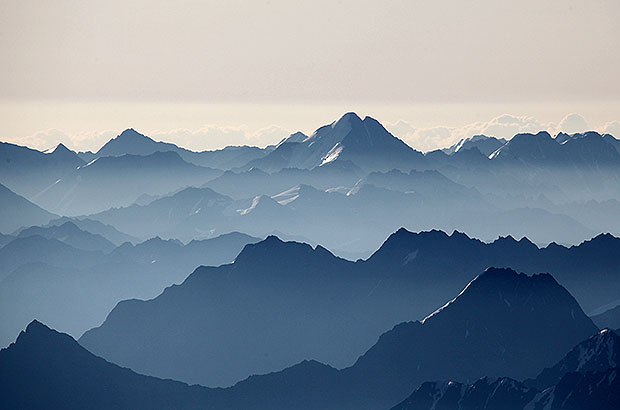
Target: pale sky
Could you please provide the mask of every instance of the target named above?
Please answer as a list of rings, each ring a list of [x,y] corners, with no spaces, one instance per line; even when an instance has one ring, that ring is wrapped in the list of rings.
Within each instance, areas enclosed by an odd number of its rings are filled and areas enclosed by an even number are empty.
[[[105,140],[128,127],[199,150],[244,143],[266,145],[295,130],[308,132],[350,110],[377,118],[415,148],[426,150],[448,143],[474,129],[493,130],[498,134],[509,129],[535,127],[555,130],[569,114],[577,113],[589,129],[614,130],[620,118],[620,6],[619,0],[477,1],[241,1],[0,1],[0,52],[2,56],[0,83],[0,139],[46,148],[62,140],[75,149],[97,149]],[[573,116],[562,124],[575,128],[579,121]]]

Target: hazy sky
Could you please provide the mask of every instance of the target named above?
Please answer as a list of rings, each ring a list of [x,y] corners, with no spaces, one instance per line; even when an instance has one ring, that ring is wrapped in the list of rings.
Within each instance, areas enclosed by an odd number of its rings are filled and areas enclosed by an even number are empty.
[[[531,118],[544,125],[560,123],[567,114],[580,113],[592,128],[604,129],[620,118],[620,2],[616,0],[496,1],[280,1],[16,1],[0,1],[0,51],[2,59],[0,82],[0,139],[34,144],[35,134],[56,133],[45,144],[63,136],[79,148],[98,148],[102,133],[116,133],[131,126],[166,136],[185,129],[187,142],[202,149],[247,141],[269,142],[289,131],[300,129],[307,132],[351,109],[393,124],[405,120],[413,129],[445,127],[454,130],[480,121],[488,122],[502,114]],[[427,149],[421,135],[404,136],[412,145]]]

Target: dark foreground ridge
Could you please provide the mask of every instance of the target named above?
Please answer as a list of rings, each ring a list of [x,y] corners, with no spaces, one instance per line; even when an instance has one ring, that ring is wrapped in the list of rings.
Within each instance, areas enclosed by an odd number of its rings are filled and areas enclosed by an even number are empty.
[[[0,381],[6,394],[6,408],[177,408],[289,410],[387,409],[404,399],[414,388],[427,380],[456,380],[465,384],[484,376],[534,377],[545,367],[550,367],[575,345],[598,331],[569,293],[548,274],[529,276],[509,270],[491,268],[476,278],[452,301],[422,322],[403,323],[381,336],[376,344],[351,367],[340,370],[312,361],[305,361],[282,371],[249,378],[228,389],[211,389],[139,375],[130,370],[121,368],[91,354],[68,336],[51,330],[38,322],[33,322],[18,338],[16,342],[0,353]],[[574,385],[581,388],[591,377],[582,376]],[[562,379],[563,385],[574,386]]]

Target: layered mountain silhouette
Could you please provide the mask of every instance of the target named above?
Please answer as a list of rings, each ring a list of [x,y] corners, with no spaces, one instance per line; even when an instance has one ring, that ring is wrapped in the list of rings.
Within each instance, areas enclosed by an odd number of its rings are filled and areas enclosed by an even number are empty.
[[[575,344],[598,331],[574,300],[550,275],[527,276],[508,270],[489,269],[474,280],[455,299],[423,321],[403,323],[381,336],[376,344],[352,366],[340,371],[313,361],[305,361],[283,371],[249,378],[228,389],[201,390],[203,403],[195,407],[226,409],[241,408],[284,409],[388,408],[401,400],[419,383],[432,374],[439,374],[445,379],[449,373],[458,374],[461,382],[477,378],[485,371],[513,376],[537,374],[545,363],[552,364]],[[107,382],[119,380],[113,386],[125,386],[124,377],[137,375],[92,356],[67,336],[60,335],[35,322],[18,338],[16,343],[0,353],[1,368],[9,374],[17,364],[27,368],[27,363],[49,364],[44,367],[56,385],[42,384],[37,375],[24,384],[29,392],[38,391],[44,386],[52,391],[52,399],[63,398],[63,384],[84,370],[106,375]],[[89,383],[78,392],[90,391],[89,400],[128,400],[125,394],[103,393],[107,384]],[[140,376],[130,384],[146,383],[132,392],[143,392],[154,379]],[[17,389],[10,397],[26,400],[23,389]],[[166,391],[179,384],[168,380],[160,389]],[[53,378],[54,372],[62,372],[63,378]],[[65,357],[63,361],[53,360],[58,354]],[[150,403],[145,393],[141,403]]]
[[[356,362],[354,367],[367,379],[373,378],[376,382],[364,381],[375,385],[372,397],[396,397],[408,388],[426,380],[443,379],[448,373],[454,381],[472,381],[482,376],[506,376],[520,379],[537,374],[540,368],[555,362],[576,343],[596,332],[597,328],[583,312],[573,297],[548,274],[528,276],[506,269],[489,269],[468,285],[459,296],[439,310],[420,322],[403,323],[381,336],[378,342]]]
[[[221,194],[210,188],[188,189],[128,207],[109,210],[88,217],[114,226],[119,230],[143,239],[154,235],[185,240],[201,237],[209,232],[243,231],[255,236],[265,236],[274,231],[284,232],[289,235],[306,237],[315,243],[320,243],[339,254],[367,256],[378,247],[389,233],[402,226],[417,230],[437,228],[447,231],[460,230],[486,240],[493,240],[499,235],[526,236],[536,242],[546,244],[559,237],[569,243],[579,243],[595,233],[570,217],[537,208],[520,207],[504,210],[494,205],[475,190],[452,182],[439,173],[432,171],[403,173],[399,171],[371,174],[359,180],[350,188],[343,186],[322,189],[306,184],[286,185],[283,181],[292,182],[301,171],[280,171],[276,176],[253,170],[244,174],[230,174],[218,182],[214,180],[206,185],[218,189],[226,185],[239,188],[223,189],[238,198],[241,191],[256,193],[264,189],[273,195],[261,194],[240,199]],[[279,212],[243,214],[237,211],[250,209],[258,196],[266,204],[270,197],[280,203]],[[281,202],[279,198],[303,186],[302,194],[293,201]],[[206,213],[205,206],[195,205],[204,200],[199,198],[219,198],[212,203],[216,208]],[[291,175],[281,180],[283,173]],[[247,183],[240,182],[247,177]]]
[[[59,144],[54,150],[43,152],[13,144],[0,142],[0,183],[6,186],[15,192],[29,199],[38,194],[66,175],[86,163],[75,153],[67,149],[63,144]]]
[[[214,151],[195,152],[127,129],[96,152],[74,152],[62,144],[43,152],[7,143],[0,144],[0,345],[5,346],[29,323],[13,345],[0,352],[0,408],[167,408],[327,410],[415,409],[614,409],[618,402],[618,337],[611,329],[620,328],[620,142],[612,135],[589,132],[573,134],[521,133],[508,140],[482,135],[464,138],[451,147],[422,154],[391,134],[376,119],[349,113],[309,135],[297,132],[270,147],[229,147]],[[138,375],[133,371],[183,381],[179,382]],[[35,318],[80,340],[52,331]],[[198,383],[212,387],[188,386],[181,382]]]
[[[399,192],[412,193],[420,194],[427,198],[438,201],[450,201],[456,198],[463,202],[475,200],[478,207],[485,207],[484,200],[476,190],[464,186],[453,182],[437,171],[417,171],[413,170],[408,173],[404,173],[398,170],[393,170],[385,173],[377,172],[371,173],[356,183],[353,190],[359,189],[359,186],[366,185],[370,185]]]
[[[230,146],[220,150],[196,152],[179,147],[174,144],[162,142],[157,142],[131,128],[124,131],[116,137],[106,143],[93,157],[122,156],[128,154],[134,155],[147,156],[157,152],[165,152],[169,151],[176,152],[184,160],[193,164],[208,167],[222,169],[229,169],[241,166],[252,160],[259,158],[267,154],[272,148],[262,149],[257,147],[241,146]]]
[[[337,374],[337,370],[313,361],[305,361],[281,372],[250,378],[229,389],[210,389],[205,387],[140,375],[127,368],[120,367],[90,353],[69,336],[51,329],[37,321],[32,321],[9,347],[0,351],[0,391],[3,395],[0,409],[100,409],[133,409],[138,408],[161,409],[202,409],[211,410],[242,409],[287,409],[290,403],[297,403],[307,409],[319,409],[324,399],[318,393],[324,393],[323,386]],[[328,391],[338,393],[339,386],[328,387]]]
[[[98,212],[114,207],[131,205],[141,194],[161,195],[188,186],[201,184],[219,175],[220,171],[187,163],[176,152],[156,152],[148,156],[126,155],[118,157],[106,157],[98,158],[85,165],[79,167],[65,176],[35,198],[37,203],[64,215],[72,216]]]
[[[11,233],[17,229],[23,227],[48,223],[51,220],[56,218],[57,216],[45,210],[29,201],[25,198],[15,193],[5,186],[0,184],[0,207],[3,211],[0,215],[0,231],[6,234]]]
[[[208,182],[204,186],[235,199],[242,199],[264,195],[275,195],[297,185],[308,185],[323,190],[342,187],[344,188],[353,186],[366,174],[350,161],[343,161],[339,163],[329,163],[311,170],[292,168],[285,168],[277,172],[267,173],[257,168],[253,168],[245,172],[226,171],[223,175]]]
[[[77,336],[83,331],[101,321],[118,300],[137,297],[154,297],[164,287],[181,281],[200,264],[218,265],[232,261],[245,244],[259,240],[242,235],[225,235],[221,239],[192,242],[184,246],[177,241],[150,240],[138,246],[127,244],[105,254],[109,244],[97,236],[78,231],[71,223],[62,229],[36,228],[27,230],[31,235],[21,234],[19,238],[8,236],[4,248],[0,248],[0,278],[12,278],[3,292],[7,309],[14,309],[12,325],[4,330],[4,341],[12,336],[17,326],[22,326],[38,312],[46,311],[45,321]],[[414,233],[399,229],[369,260],[351,263],[332,257],[324,258],[321,269],[337,271],[341,265],[350,267],[352,280],[371,294],[370,299],[378,311],[371,314],[378,318],[375,327],[364,332],[366,344],[360,339],[357,350],[353,350],[331,363],[343,366],[353,361],[384,327],[383,316],[390,324],[414,318],[422,318],[457,292],[487,266],[512,266],[524,272],[550,272],[575,295],[588,313],[620,299],[618,271],[620,262],[614,255],[618,255],[619,239],[604,234],[573,248],[554,245],[540,249],[526,239],[517,241],[509,237],[488,244],[459,233],[449,235],[438,231]],[[281,278],[287,274],[278,262],[288,251],[288,244],[273,246],[277,241],[263,245],[272,260],[268,261]],[[317,198],[304,205],[302,188],[279,198],[283,203],[301,194],[294,202],[298,210],[321,201]],[[93,309],[74,310],[82,297],[99,301]],[[332,292],[349,293],[346,283],[325,283],[324,286],[333,286]],[[292,264],[291,270],[307,271],[302,267],[313,257],[310,253],[296,261],[303,264],[301,269]],[[105,249],[89,245],[92,236],[105,245]],[[247,264],[247,275],[254,275],[254,265]],[[66,312],[53,309],[54,304],[66,306]],[[225,304],[214,301],[216,310],[224,308]],[[76,232],[72,235],[64,235],[67,227]],[[93,296],[99,285],[102,289],[97,297]],[[591,280],[583,281],[585,271]],[[228,268],[223,267],[217,271],[226,272]],[[258,295],[265,290],[259,286]],[[253,277],[259,283],[262,277]],[[239,319],[232,317],[231,324]],[[214,248],[220,242],[222,248]]]
[[[128,369],[119,367],[89,353],[68,335],[57,332],[34,320],[28,326],[9,347],[0,351],[0,389],[2,393],[0,408],[5,409],[112,409],[146,408],[157,409],[215,408],[207,405],[211,398],[211,393],[208,389],[177,382],[139,375]]]
[[[614,216],[620,211],[620,161],[614,137],[591,132],[580,134],[561,134],[554,138],[547,133],[520,134],[506,142],[492,137],[478,136],[465,139],[445,153],[439,150],[423,155],[390,134],[374,119],[349,113],[309,136],[297,132],[276,146],[263,149],[252,147],[230,147],[217,151],[193,152],[168,143],[158,142],[130,128],[110,141],[96,154],[86,156],[88,163],[62,145],[49,154],[9,144],[2,148],[7,160],[1,165],[6,168],[0,180],[18,194],[52,212],[72,216],[102,212],[111,207],[126,207],[132,204],[147,205],[154,200],[173,195],[187,186],[207,187],[233,199],[249,202],[262,195],[274,196],[300,185],[357,195],[360,184],[365,184],[368,196],[358,198],[334,220],[341,221],[333,230],[340,233],[340,237],[332,239],[325,233],[327,226],[317,227],[316,232],[308,232],[314,225],[308,221],[321,221],[330,213],[317,211],[299,218],[307,222],[289,228],[276,220],[252,222],[247,229],[250,234],[262,236],[274,231],[306,237],[344,255],[366,256],[379,245],[386,234],[400,226],[415,230],[436,228],[450,231],[457,229],[488,241],[502,235],[526,236],[537,243],[577,243],[600,232],[620,233],[620,224]],[[434,189],[432,180],[421,178],[424,170],[437,172],[446,178]],[[378,171],[385,174],[378,183],[385,190],[373,191],[370,174]],[[410,176],[411,182],[404,184],[394,168]],[[186,240],[197,238],[191,231],[178,234]],[[246,229],[233,224],[218,232]],[[235,169],[220,178],[218,169]],[[116,230],[126,231],[123,226],[115,225]],[[166,236],[166,232],[160,230],[154,234]],[[399,212],[381,212],[389,208]],[[492,154],[487,152],[501,144]],[[349,233],[344,227],[355,227]]]
[[[235,210],[230,208],[234,203],[231,198],[220,194],[208,188],[186,188],[172,195],[156,199],[146,205],[140,205],[134,204],[124,208],[110,209],[91,216],[89,218],[118,227],[122,226],[124,231],[141,238],[156,236],[161,236],[167,238],[178,238],[182,240],[189,240],[213,235],[213,233],[234,229],[234,225],[228,222]],[[243,207],[239,203],[239,208]]]
[[[38,318],[77,337],[86,330],[101,323],[112,308],[121,300],[131,298],[151,298],[157,296],[165,287],[182,282],[195,267],[201,265],[218,265],[231,262],[246,244],[260,240],[237,232],[202,241],[193,241],[185,245],[175,240],[166,241],[156,238],[134,245],[128,242],[116,248],[100,236],[80,230],[69,221],[62,225],[48,228],[32,228],[21,232],[20,236],[0,249],[0,310],[12,314],[0,316],[0,345],[4,346],[14,337],[15,333],[34,318]]]
[[[211,268],[198,269],[181,286],[167,289],[160,297],[148,302],[129,301],[119,304],[101,327],[87,332],[79,341],[88,349],[112,361],[145,373],[209,385],[225,385],[254,373],[261,373],[294,363],[297,357],[312,357],[340,367],[367,348],[386,323],[396,323],[414,309],[408,308],[422,292],[391,292],[391,307],[384,283],[393,280],[376,272],[373,280],[362,280],[367,274],[357,273],[358,281],[348,273],[354,265],[342,260],[331,270],[325,260],[333,257],[320,248],[315,250],[303,245],[288,245],[287,257],[273,260],[264,243],[248,247],[222,274]],[[375,346],[360,358],[354,366],[356,377],[380,376],[387,384],[365,385],[371,395],[394,394],[410,389],[411,384],[435,377],[435,372],[454,375],[466,379],[496,372],[508,375],[533,377],[542,368],[558,359],[557,350],[565,351],[597,330],[570,295],[547,274],[532,278],[509,271],[491,270],[473,282],[464,293],[439,314],[427,318],[424,323],[417,322],[403,323],[381,337]],[[484,307],[494,303],[489,288],[497,288],[506,300],[500,299],[492,311],[502,316],[501,324],[520,323],[513,329],[490,334],[479,327],[501,326],[485,316]],[[556,316],[543,326],[541,319],[508,317],[525,308],[530,316],[556,305],[567,317]],[[489,356],[475,366],[455,356],[477,357],[484,352]],[[530,329],[521,333],[535,338],[526,342],[514,334],[524,326],[540,326],[539,330]],[[508,341],[524,341],[523,349],[505,354]],[[578,324],[581,333],[573,337],[564,325],[567,321]],[[135,320],[140,317],[152,317],[157,312],[157,321]],[[469,318],[449,317],[457,310]],[[550,339],[534,349],[535,340]],[[543,351],[542,345],[553,347],[557,351]],[[455,359],[433,362],[438,356]],[[314,254],[312,259],[300,257],[304,253]],[[290,269],[295,262],[305,269]],[[215,294],[227,294],[227,299],[217,298]],[[219,370],[210,373],[208,363]],[[480,316],[480,324],[474,323],[474,316]],[[253,269],[243,268],[251,260]],[[412,344],[418,346],[415,352],[409,348]],[[532,305],[518,305],[526,300]],[[441,354],[429,353],[436,348]]]
[[[454,293],[474,277],[476,271],[482,270],[489,266],[510,267],[527,273],[544,272],[550,273],[574,295],[588,313],[606,304],[620,299],[620,295],[617,291],[620,278],[617,274],[620,262],[615,256],[620,248],[620,239],[608,234],[599,235],[576,246],[566,247],[553,243],[543,248],[538,247],[526,238],[516,240],[510,236],[500,238],[490,243],[485,243],[458,232],[448,235],[444,232],[436,231],[413,233],[400,228],[367,260],[370,269],[404,272],[401,277],[411,281],[416,287],[429,286],[434,294],[441,285],[450,288],[450,293]]]
[[[66,222],[70,222],[82,230],[93,234],[100,235],[117,246],[126,242],[139,243],[138,239],[132,236],[118,230],[112,226],[104,224],[98,221],[86,218],[76,218],[63,217],[52,220],[47,224],[40,227],[46,228],[54,226],[59,226],[65,224]],[[24,229],[16,231],[15,234],[18,234]]]
[[[82,344],[95,353],[139,372],[214,386],[229,385],[252,374],[263,373],[289,366],[308,358],[333,362],[342,366],[350,364],[367,348],[385,327],[387,308],[376,309],[385,299],[371,293],[380,278],[373,279],[354,273],[354,263],[335,257],[326,249],[293,242],[285,243],[273,236],[259,243],[246,246],[233,263],[219,267],[200,267],[181,285],[166,289],[163,294],[150,301],[124,300],[110,314],[102,326],[89,331],[80,339]],[[156,319],[145,321],[137,318],[143,314],[151,316],[151,309],[157,310]]]
[[[620,155],[607,141],[599,134],[594,132],[583,134],[577,134],[565,140],[552,138],[549,133],[544,131],[536,134],[517,134],[508,142],[492,155],[492,159],[517,160],[534,165],[563,166],[573,166],[577,164],[588,167],[605,166],[603,165],[618,166],[620,159]]]
[[[49,239],[56,239],[75,248],[90,251],[101,251],[105,253],[109,252],[117,246],[99,234],[94,234],[81,229],[71,221],[67,221],[61,225],[52,225],[44,227],[34,226],[21,230],[17,236],[23,238],[37,235]]]

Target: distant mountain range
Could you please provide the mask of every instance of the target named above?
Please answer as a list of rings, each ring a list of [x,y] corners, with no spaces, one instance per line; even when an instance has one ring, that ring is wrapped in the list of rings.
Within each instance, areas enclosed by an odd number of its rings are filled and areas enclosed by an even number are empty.
[[[60,225],[34,226],[21,230],[17,236],[19,238],[25,238],[35,236],[40,236],[49,239],[58,239],[64,243],[78,249],[88,251],[99,251],[107,253],[113,250],[117,246],[101,235],[91,233],[81,229],[70,220]]]
[[[154,297],[165,287],[181,281],[200,264],[217,265],[232,261],[246,244],[260,239],[239,235],[229,248],[188,257],[181,244],[175,240],[149,240],[135,249],[153,249],[140,258],[132,251],[126,254],[121,249],[133,250],[129,243],[110,251],[130,237],[98,221],[65,218],[53,221],[45,228],[27,228],[2,237],[4,244],[0,244],[0,281],[3,285],[4,305],[15,313],[3,331],[5,340],[33,317],[38,317],[55,326],[76,335],[100,322],[117,301],[127,298]],[[375,306],[377,322],[367,328],[349,348],[349,353],[342,355],[333,354],[332,359],[318,355],[313,357],[341,366],[353,360],[386,323],[395,323],[411,318],[421,318],[456,292],[482,270],[489,266],[512,267],[529,273],[550,272],[573,293],[588,313],[602,312],[619,304],[620,296],[620,260],[614,256],[620,254],[620,240],[610,235],[600,235],[575,247],[552,245],[541,249],[526,239],[517,241],[508,236],[488,244],[456,232],[451,235],[436,231],[416,234],[400,230],[393,235],[367,260],[353,264],[325,254],[321,269],[338,271],[340,264],[355,273],[355,282],[369,292],[374,289],[369,307]],[[276,208],[271,220],[284,220],[290,225],[295,219],[294,213],[287,216],[281,204],[294,199],[298,204],[291,212],[314,206],[330,206],[332,200],[323,204],[320,196],[308,201],[303,187],[272,198],[259,199],[253,208],[251,203],[242,206],[234,218],[242,219],[256,212],[271,212],[263,202],[268,200],[271,207]],[[187,201],[197,207],[184,210],[182,206],[173,202],[164,206],[160,213],[173,219],[176,211],[182,215],[205,212],[215,220],[226,216],[216,211],[218,203],[208,196],[202,201]],[[277,262],[290,245],[274,246],[280,242],[272,240],[262,245],[273,260],[247,265],[246,270],[259,284],[265,279],[252,269],[273,263],[275,276],[284,278],[283,266]],[[129,220],[141,226],[152,226],[166,221],[153,219],[146,210],[136,207],[136,213]],[[81,296],[91,298],[94,293],[99,295],[89,303],[92,309],[75,310]],[[330,291],[347,293],[346,284],[326,285],[335,287]],[[201,301],[201,307],[215,302],[214,309],[222,309],[224,305],[216,301]],[[218,241],[194,241],[195,245],[203,242],[207,251]],[[187,226],[200,228],[199,218],[186,221]],[[58,300],[66,309],[66,313],[51,308]],[[603,325],[618,328],[612,315]],[[314,264],[311,253],[298,259]],[[286,303],[278,297],[273,299],[274,303]],[[584,272],[588,272],[589,281],[583,281]],[[97,280],[105,276],[105,287]],[[219,234],[205,231],[208,236]],[[48,312],[44,317],[37,312]]]
[[[57,216],[43,209],[24,198],[3,185],[0,184],[0,207],[2,211],[0,214],[0,231],[8,233],[12,232],[21,227],[43,224],[47,223],[51,220],[57,218]]]
[[[86,218],[78,218],[60,217],[62,218],[54,219],[47,224],[42,226],[43,228],[54,226],[64,225],[66,222],[70,222],[82,230],[93,234],[97,234],[102,236],[109,241],[118,246],[126,242],[131,242],[135,244],[140,242],[138,239],[116,229],[110,225],[105,225],[100,222]],[[14,234],[18,234],[22,231],[19,231]]]
[[[450,236],[438,231],[416,234],[399,229],[366,261],[351,262],[337,258],[320,246],[315,249],[296,243],[284,243],[273,237],[243,250],[232,265],[198,269],[180,286],[167,289],[162,295],[151,301],[127,301],[118,305],[101,327],[87,332],[80,340],[87,348],[115,362],[145,373],[208,385],[227,385],[248,375],[283,367],[306,358],[314,358],[339,368],[350,364],[388,324],[422,318],[448,299],[488,266],[514,266],[528,273],[551,272],[590,309],[602,303],[619,299],[620,276],[609,272],[617,271],[619,260],[600,260],[600,253],[617,254],[620,240],[603,235],[572,249],[556,246],[540,249],[527,240],[517,241],[507,238],[488,244],[457,233]],[[263,335],[248,348],[248,342],[258,332]],[[583,282],[583,272],[588,272],[591,280]],[[136,320],[139,317],[157,317],[157,320]],[[209,363],[217,370],[211,373]],[[280,317],[276,323],[271,317]]]
[[[45,152],[0,142],[0,346],[6,346],[19,333],[16,342],[0,352],[0,409],[94,408],[158,408],[243,410],[473,410],[616,409],[620,400],[620,337],[615,333],[620,321],[620,139],[592,132],[573,134],[521,133],[508,140],[482,135],[465,138],[449,148],[421,154],[374,120],[351,112],[307,135],[298,131],[271,147],[227,147],[221,150],[196,152],[127,129],[96,152],[74,152],[61,144]],[[53,331],[47,325],[78,338]]]
[[[8,391],[3,401],[5,407],[32,408],[75,407],[102,408],[106,406],[160,408],[167,405],[171,408],[324,410],[350,408],[361,410],[390,408],[415,390],[412,396],[400,405],[400,409],[436,408],[424,398],[449,403],[458,403],[461,396],[469,398],[473,409],[488,398],[495,391],[494,399],[509,397],[514,401],[500,401],[494,409],[522,408],[527,402],[549,403],[553,398],[556,408],[569,410],[565,403],[588,403],[602,409],[611,409],[618,391],[611,361],[603,362],[601,344],[617,349],[618,345],[604,332],[600,333],[576,302],[550,275],[527,276],[510,270],[490,269],[476,278],[453,300],[423,321],[403,323],[383,335],[353,366],[340,371],[313,361],[304,361],[283,371],[249,378],[227,389],[211,389],[143,376],[109,363],[89,353],[68,336],[57,333],[37,322],[31,323],[12,345],[0,352],[0,382],[2,386],[16,386]],[[472,382],[487,373],[512,377],[535,377],[544,367],[569,361],[573,352],[582,350],[598,373],[565,373],[553,390],[541,392],[515,381],[503,379],[497,383],[484,379],[476,384],[476,394],[463,384],[450,383],[445,385],[422,383],[430,377],[455,380],[461,383]],[[556,401],[560,397],[571,397],[570,401]],[[524,404],[520,407],[508,407],[516,402]],[[415,407],[402,407],[413,402]]]
[[[60,214],[72,216],[98,212],[114,207],[131,205],[141,194],[162,195],[186,186],[196,185],[220,175],[221,171],[186,163],[176,152],[156,152],[146,156],[140,156],[127,154],[119,157],[106,157],[98,158],[85,165],[79,167],[39,194],[35,198],[37,203]]]
[[[29,199],[41,192],[77,168],[85,163],[76,153],[67,149],[64,145],[60,144],[54,150],[46,153],[13,144],[1,142],[0,147],[0,183]]]
[[[508,142],[503,138],[490,137],[483,135],[476,135],[469,138],[462,139],[457,143],[442,151],[449,155],[452,155],[460,151],[475,149],[487,157],[491,156],[496,151]]]
[[[106,143],[99,151],[86,157],[87,162],[99,157],[131,155],[147,156],[159,152],[164,152],[169,151],[176,152],[183,160],[196,165],[220,169],[229,169],[241,166],[257,158],[267,155],[274,147],[262,149],[257,147],[243,146],[230,146],[220,150],[196,152],[185,149],[170,143],[158,142],[130,128],[124,131],[119,135]]]
[[[206,240],[193,241],[185,245],[175,240],[166,241],[156,238],[134,245],[128,242],[118,246],[98,234],[93,234],[80,229],[71,220],[59,225],[29,228],[21,231],[12,241],[0,248],[0,310],[11,315],[0,315],[0,345],[6,345],[18,330],[22,328],[34,318],[39,318],[78,337],[86,330],[101,323],[112,308],[121,300],[131,298],[151,298],[156,296],[166,287],[183,281],[197,265],[218,265],[231,262],[246,244],[260,240],[237,232]]]
[[[269,148],[231,147],[216,151],[193,152],[168,143],[158,142],[132,129],[126,130],[95,153],[75,153],[60,144],[53,152],[45,153],[10,144],[0,145],[0,183],[42,208],[62,216],[80,216],[104,213],[111,208],[149,205],[155,200],[173,196],[187,187],[209,188],[232,200],[224,229],[207,221],[198,221],[199,230],[190,225],[173,227],[170,220],[159,227],[157,223],[163,215],[136,229],[126,229],[127,218],[119,214],[117,222],[107,221],[118,230],[145,239],[139,231],[187,240],[206,237],[203,232],[241,230],[260,237],[276,231],[295,236],[304,236],[314,243],[321,243],[343,256],[366,257],[388,233],[402,225],[414,230],[437,228],[449,231],[456,229],[489,241],[501,235],[526,236],[537,243],[577,243],[599,232],[610,232],[620,235],[620,220],[614,216],[620,211],[620,165],[619,142],[613,136],[594,133],[560,134],[554,138],[547,133],[519,134],[508,141],[484,136],[468,137],[452,147],[423,154],[409,147],[369,116],[362,119],[354,113],[347,113],[333,123],[320,127],[309,136],[298,132]],[[256,198],[260,209],[273,197],[304,185],[323,191],[348,195],[350,201],[343,201],[336,195],[329,196],[336,202],[289,210],[304,202],[292,199],[280,208],[271,203],[271,212],[246,213],[242,219],[232,217],[235,211],[249,209]],[[32,223],[15,219],[5,234]],[[291,217],[274,218],[274,208]],[[201,218],[188,215],[183,218],[177,215],[173,220]],[[326,230],[340,233],[332,239]]]
[[[397,170],[386,173],[373,173],[357,181],[351,189],[343,187],[321,190],[305,184],[294,185],[273,195],[261,194],[251,198],[235,199],[206,188],[190,188],[138,205],[104,211],[88,217],[115,227],[136,237],[145,238],[157,235],[166,238],[178,238],[185,241],[231,230],[246,232],[255,236],[265,236],[275,231],[308,238],[314,243],[320,243],[339,254],[366,257],[379,246],[387,235],[402,226],[417,230],[437,228],[447,231],[460,230],[489,241],[500,235],[526,236],[538,243],[546,244],[558,237],[569,243],[578,243],[596,233],[570,217],[537,208],[519,208],[503,210],[486,201],[476,190],[454,183],[435,171],[403,173]],[[254,171],[245,175],[235,176],[230,174],[226,179],[233,188],[223,189],[238,196],[239,190],[245,190],[242,180],[248,178],[247,187],[254,185],[255,190],[261,189],[259,180],[279,188],[283,186],[279,176],[262,176]],[[212,181],[216,188],[224,186],[216,180]],[[276,188],[269,188],[267,192],[274,192]]]

